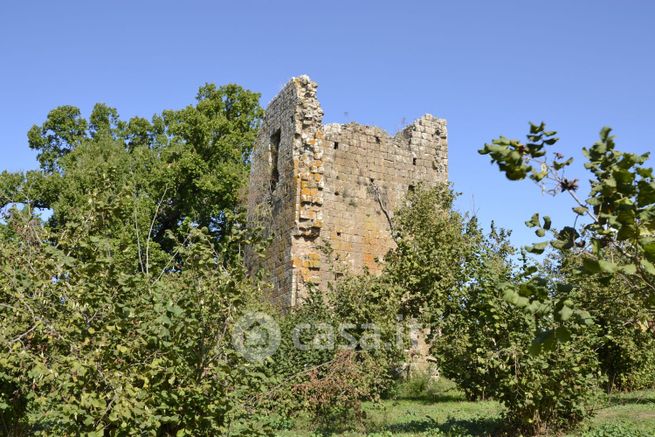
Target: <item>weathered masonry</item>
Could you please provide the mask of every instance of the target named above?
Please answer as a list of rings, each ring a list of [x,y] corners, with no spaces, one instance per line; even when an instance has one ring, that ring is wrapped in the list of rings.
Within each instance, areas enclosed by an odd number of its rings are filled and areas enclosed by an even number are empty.
[[[366,268],[373,272],[381,270],[379,262],[393,245],[389,222],[394,210],[401,206],[407,193],[420,183],[428,185],[447,180],[447,132],[445,120],[425,115],[393,136],[379,128],[352,123],[322,125],[323,112],[316,97],[317,85],[306,76],[292,78],[268,106],[253,154],[248,203],[249,219],[262,225],[273,239],[264,259],[249,258],[250,269],[265,268],[275,287],[274,299],[282,305],[293,306],[301,301],[310,283],[321,287],[334,278],[322,248],[328,243],[332,250],[332,256],[350,265],[355,272]]]

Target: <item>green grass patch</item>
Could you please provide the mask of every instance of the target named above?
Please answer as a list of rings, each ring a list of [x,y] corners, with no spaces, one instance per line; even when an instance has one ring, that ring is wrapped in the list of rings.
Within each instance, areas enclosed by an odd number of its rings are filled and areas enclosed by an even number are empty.
[[[452,383],[446,380],[437,381],[410,381],[400,386],[397,393],[398,399],[365,404],[366,419],[363,423],[354,427],[351,431],[326,433],[330,435],[346,437],[419,436],[494,436],[503,428],[501,418],[503,407],[495,401],[468,402]],[[592,437],[642,437],[655,436],[655,390],[649,390],[629,393],[612,395],[607,398],[593,419],[569,436]],[[286,437],[296,437],[313,435],[311,424],[301,418],[297,420],[293,429],[288,431],[280,431],[278,435]],[[343,425],[335,423],[335,429]]]
[[[655,390],[643,390],[633,392],[610,395],[606,402],[606,406],[599,411],[588,426],[590,430],[584,433],[578,434],[587,437],[621,437],[625,436],[636,437],[655,436]]]

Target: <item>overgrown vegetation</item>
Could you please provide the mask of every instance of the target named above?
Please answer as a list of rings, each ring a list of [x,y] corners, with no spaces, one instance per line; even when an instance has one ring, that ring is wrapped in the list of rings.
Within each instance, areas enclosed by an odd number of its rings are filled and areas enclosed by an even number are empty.
[[[53,109],[45,123],[29,131],[30,146],[38,150],[41,170],[18,174],[3,173],[0,182],[0,196],[5,213],[0,229],[0,311],[3,322],[0,328],[0,424],[4,434],[71,435],[141,434],[210,435],[240,432],[253,434],[252,409],[243,400],[266,384],[257,366],[245,362],[230,345],[230,330],[235,319],[259,293],[257,284],[246,278],[238,248],[254,242],[240,225],[238,191],[247,170],[247,155],[260,112],[256,95],[232,85],[218,89],[210,85],[201,88],[196,106],[154,117],[152,123],[138,117],[123,123],[114,109],[98,104],[86,121],[75,107]],[[40,220],[39,209],[49,210],[47,222]]]
[[[407,396],[401,396],[392,400],[385,400],[380,403],[364,403],[363,408],[368,420],[354,430],[344,431],[332,430],[331,435],[347,437],[372,436],[449,436],[458,437],[477,436],[520,435],[514,430],[504,431],[502,415],[503,407],[497,402],[492,400],[482,401],[467,401],[463,393],[456,388],[453,383],[442,378],[437,382],[431,383],[425,391],[410,390]],[[603,399],[596,416],[592,419],[585,422],[577,429],[559,435],[590,437],[643,437],[655,434],[655,417],[652,406],[655,401],[655,394],[652,390],[622,394],[613,394]],[[305,418],[300,418],[293,429],[279,432],[280,436],[291,437],[313,435],[311,425]],[[411,379],[400,387],[402,392],[407,393],[406,385],[416,386],[424,384]],[[419,379],[426,381],[420,374]]]
[[[509,232],[492,226],[486,234],[476,220],[453,210],[454,193],[450,186],[416,187],[393,217],[395,248],[384,258],[382,274],[353,274],[335,264],[342,275],[325,290],[314,290],[300,307],[282,311],[260,300],[269,284],[258,277],[247,277],[242,257],[245,247],[256,252],[265,242],[246,224],[241,205],[251,150],[262,112],[256,94],[231,84],[220,88],[208,84],[200,89],[196,105],[142,119],[121,120],[113,108],[97,104],[87,121],[73,106],[58,107],[28,133],[29,145],[39,153],[40,170],[0,174],[0,317],[0,428],[5,435],[266,435],[307,421],[308,428],[323,432],[367,428],[377,416],[369,401],[383,406],[399,397],[427,403],[459,400],[460,393],[427,375],[404,380],[410,325],[422,326],[441,373],[454,382],[467,399],[493,409],[493,417],[479,417],[473,425],[453,421],[443,426],[430,417],[422,430],[433,435],[463,435],[481,432],[512,435],[563,432],[585,424],[603,404],[603,393],[651,388],[655,385],[654,285],[655,182],[645,156],[618,152],[608,129],[601,132],[601,140],[585,151],[592,176],[591,191],[586,200],[578,199],[578,181],[566,179],[560,171],[572,163],[557,153],[549,159],[546,149],[556,143],[555,133],[533,124],[526,143],[501,137],[483,149],[510,179],[530,178],[571,194],[581,225],[555,229],[549,217],[534,216],[527,222],[539,237],[553,236],[520,254],[509,244]],[[264,311],[279,331],[279,348],[255,360],[242,349],[270,344],[272,334],[254,324],[241,333],[241,321]],[[588,435],[623,435],[620,426],[597,428]],[[542,254],[548,246],[553,250],[547,259],[530,257],[527,252]],[[380,433],[404,431],[389,426]]]
[[[652,367],[652,353],[634,351],[635,344],[652,345],[653,333],[648,324],[653,320],[655,271],[652,264],[655,260],[653,233],[655,229],[655,185],[652,168],[644,167],[649,155],[619,152],[608,128],[601,129],[600,141],[582,151],[587,159],[584,167],[591,172],[591,191],[583,201],[578,195],[579,181],[565,178],[563,170],[574,162],[557,152],[548,155],[548,149],[557,143],[556,131],[546,131],[544,123],[531,126],[526,143],[501,137],[484,147],[479,153],[488,154],[511,181],[530,178],[549,193],[567,192],[573,200],[574,225],[555,230],[549,217],[534,216],[525,224],[536,229],[535,234],[542,238],[549,232],[554,239],[534,244],[527,250],[540,255],[549,246],[558,253],[559,261],[552,272],[539,271],[533,267],[525,269],[526,281],[505,282],[505,298],[535,318],[538,335],[533,346],[539,358],[562,349],[569,349],[573,355],[559,364],[563,368],[569,363],[568,375],[581,370],[580,377],[563,380],[559,390],[552,391],[552,400],[534,409],[540,416],[554,403],[565,402],[564,409],[545,422],[545,428],[570,428],[585,418],[584,404],[589,404],[591,384],[584,382],[595,366],[600,366],[605,376],[597,380],[608,389],[647,386],[653,383],[647,375]],[[526,416],[518,419],[522,427],[536,423]],[[575,401],[566,405],[567,396]],[[577,218],[583,218],[576,229]],[[549,368],[549,374],[558,375]]]

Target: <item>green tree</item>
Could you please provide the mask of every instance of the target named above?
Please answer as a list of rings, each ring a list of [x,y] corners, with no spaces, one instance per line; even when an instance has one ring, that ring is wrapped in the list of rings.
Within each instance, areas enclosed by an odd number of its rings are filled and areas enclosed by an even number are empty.
[[[649,157],[648,153],[640,155],[618,151],[610,128],[603,128],[600,133],[600,139],[590,147],[581,149],[587,160],[583,166],[590,172],[590,190],[585,199],[578,195],[579,180],[566,178],[563,172],[574,161],[557,152],[549,154],[547,148],[555,146],[558,141],[555,131],[547,131],[543,123],[539,125],[531,124],[526,142],[501,137],[484,146],[479,152],[488,156],[510,180],[530,179],[541,185],[543,190],[553,193],[567,192],[575,203],[572,209],[575,216],[583,218],[578,227],[568,226],[552,230],[550,218],[544,216],[542,225],[537,214],[528,223],[539,237],[544,237],[549,231],[555,237],[549,243],[555,249],[566,251],[577,251],[582,258],[584,271],[590,274],[605,273],[622,275],[632,282],[637,282],[644,305],[655,308],[655,181],[653,177],[653,169],[644,165]],[[542,253],[549,242],[545,241],[534,245],[529,249],[534,253]],[[618,259],[613,254],[621,254]]]
[[[643,292],[636,283],[626,276],[607,273],[603,274],[590,275],[581,269],[582,260],[574,253],[563,253],[556,260],[552,275],[572,285],[572,299],[590,313],[597,327],[598,342],[597,353],[601,368],[606,377],[606,390],[631,390],[655,387],[655,333],[650,325],[652,314],[643,302]],[[614,254],[613,259],[619,259],[622,255]]]
[[[259,405],[248,402],[271,381],[263,366],[243,359],[229,340],[234,321],[259,299],[259,284],[246,278],[241,256],[244,245],[257,245],[256,234],[245,228],[239,199],[249,168],[249,155],[261,114],[257,94],[233,85],[218,88],[208,84],[200,89],[197,104],[178,111],[166,111],[149,121],[138,117],[123,122],[113,108],[97,104],[87,121],[75,107],[65,106],[51,111],[43,125],[33,127],[28,134],[30,146],[39,152],[40,169],[23,173],[1,173],[0,178],[0,292],[0,424],[3,434],[72,435],[195,435],[250,434],[263,431],[264,422],[250,420]],[[46,208],[50,215],[45,223],[37,212]]]
[[[208,231],[189,226],[186,237],[175,246],[178,267],[174,272],[163,268],[150,275],[125,268],[125,254],[115,252],[115,242],[90,228],[59,234],[54,245],[50,229],[43,227],[29,211],[14,209],[8,215],[0,248],[0,313],[4,323],[0,328],[0,414],[6,434],[21,428],[27,434],[48,435],[103,435],[107,434],[142,435],[212,435],[256,431],[245,427],[257,424],[247,420],[251,413],[244,399],[259,391],[266,380],[257,366],[242,359],[231,345],[229,332],[234,321],[259,291],[245,277],[245,270],[228,262],[217,252]],[[93,221],[100,213],[86,212],[86,219]]]
[[[652,319],[652,312],[655,305],[655,258],[653,232],[655,228],[655,185],[652,168],[644,166],[649,156],[617,151],[610,128],[602,128],[599,141],[582,151],[587,160],[584,166],[590,173],[590,191],[584,199],[579,196],[579,180],[565,177],[563,170],[572,165],[573,159],[549,151],[558,141],[555,131],[547,131],[543,123],[539,125],[531,124],[526,142],[501,137],[484,146],[479,153],[490,155],[491,159],[510,180],[530,179],[540,185],[542,190],[554,194],[566,191],[573,201],[574,225],[555,229],[549,216],[541,217],[536,213],[527,223],[539,238],[551,234],[551,239],[534,244],[526,249],[535,254],[542,254],[549,246],[560,253],[561,262],[554,274],[534,272],[518,284],[506,283],[504,298],[535,319],[536,339],[531,360],[546,360],[558,351],[570,351],[561,355],[570,361],[566,394],[553,398],[560,406],[557,417],[569,419],[561,425],[572,426],[582,417],[590,388],[583,376],[592,373],[599,364],[609,378],[608,387],[637,379],[634,368],[648,369],[649,354],[629,355],[636,344],[650,345],[649,333],[638,334],[634,329]],[[521,411],[523,402],[517,402],[510,410]],[[554,371],[563,381],[567,381],[566,376]],[[565,360],[560,360],[561,367],[567,365]],[[584,373],[575,375],[581,368]]]
[[[397,295],[402,309],[412,316],[426,323],[430,330],[431,348],[445,376],[454,380],[470,399],[495,398],[506,407],[506,422],[511,429],[530,434],[573,427],[592,413],[600,375],[597,357],[594,351],[596,337],[591,329],[582,329],[574,320],[567,321],[565,305],[572,305],[569,285],[547,279],[549,274],[526,260],[520,267],[511,262],[514,250],[507,241],[508,233],[492,227],[491,235],[485,236],[474,219],[466,219],[452,210],[453,193],[445,186],[429,189],[419,189],[409,197],[408,205],[397,213],[396,238],[399,246],[386,257],[387,264],[383,276],[391,286],[387,289]],[[546,336],[543,342],[549,343],[548,334],[552,331],[568,335],[569,342],[553,344],[538,354],[533,353],[535,333]],[[556,319],[553,314],[564,314]]]
[[[87,202],[106,189],[115,190],[115,198],[109,199],[119,209],[132,215],[135,208],[130,207],[128,197],[137,198],[143,203],[138,206],[135,221],[155,218],[153,222],[140,223],[140,233],[170,251],[173,242],[166,239],[166,234],[187,220],[201,227],[206,227],[217,241],[230,223],[225,214],[237,210],[248,173],[250,154],[262,113],[258,101],[259,95],[235,85],[218,86],[207,84],[199,89],[196,104],[180,110],[167,110],[149,120],[138,117],[125,121],[120,119],[116,110],[103,104],[96,104],[88,120],[82,117],[79,109],[71,106],[62,106],[51,111],[43,125],[33,126],[28,133],[29,146],[37,151],[41,169],[20,174],[3,172],[0,176],[0,208],[12,203],[28,204],[32,207],[51,209],[50,226],[62,229],[68,224],[68,209]],[[134,223],[122,217],[114,223],[134,228]],[[109,232],[115,231],[102,222],[102,227]]]
[[[408,195],[406,206],[398,210],[394,218],[394,238],[396,242],[396,248],[390,251],[385,258],[385,280],[395,291],[401,304],[401,310],[404,316],[418,318],[421,323],[437,326],[448,306],[457,304],[457,292],[468,279],[467,267],[475,255],[476,241],[476,219],[467,219],[452,209],[456,195],[448,185],[442,184],[431,188],[419,186]]]
[[[467,266],[470,280],[460,288],[457,297],[457,304],[444,314],[443,320],[439,327],[440,335],[434,339],[433,348],[443,374],[457,383],[471,401],[496,396],[499,382],[509,370],[509,357],[516,354],[516,349],[523,351],[532,339],[534,330],[534,321],[529,315],[517,310],[516,307],[503,298],[503,284],[514,280],[514,268],[511,258],[515,251],[508,241],[508,233],[497,229],[492,225],[491,234],[486,238],[479,229],[476,234],[478,245],[476,253]]]

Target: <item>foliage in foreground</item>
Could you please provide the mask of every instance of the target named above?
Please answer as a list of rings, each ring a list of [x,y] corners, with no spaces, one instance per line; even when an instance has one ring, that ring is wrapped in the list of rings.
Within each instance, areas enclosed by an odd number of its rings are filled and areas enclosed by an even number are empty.
[[[0,411],[5,431],[18,428],[35,435],[101,435],[105,433],[140,434],[211,435],[225,433],[250,414],[243,399],[262,388],[262,373],[239,357],[230,343],[230,326],[243,309],[247,298],[257,293],[238,268],[226,267],[206,231],[190,229],[186,239],[175,249],[182,268],[175,272],[160,272],[152,276],[126,271],[115,260],[106,241],[80,230],[71,238],[60,238],[57,245],[50,244],[51,236],[34,218],[25,212],[13,211],[4,233],[9,234],[0,248],[0,311],[2,315],[1,338]],[[86,247],[85,257],[70,257],[71,249]]]
[[[470,399],[495,398],[505,406],[507,424],[528,433],[537,433],[547,429],[567,429],[590,416],[600,376],[597,358],[594,349],[596,338],[592,330],[579,329],[575,323],[567,327],[571,333],[570,341],[538,354],[534,353],[533,340],[536,333],[555,329],[555,321],[546,317],[536,318],[511,301],[506,290],[510,287],[527,288],[544,296],[561,297],[569,288],[549,287],[546,283],[533,283],[536,268],[526,265],[519,269],[510,263],[513,250],[507,241],[507,234],[494,228],[489,236],[484,235],[473,219],[466,222],[448,207],[453,195],[442,188],[429,190],[419,189],[410,198],[410,206],[398,214],[404,220],[399,233],[402,239],[398,249],[388,257],[387,272],[396,273],[398,268],[414,261],[411,269],[404,269],[400,275],[390,275],[390,280],[403,290],[410,289],[417,308],[429,308],[427,321],[431,330],[432,349],[439,362],[443,374],[457,383]],[[420,259],[426,251],[435,260],[437,250],[441,259],[446,255],[451,262],[440,271],[437,264]],[[408,288],[423,280],[430,285]],[[407,245],[413,249],[398,255]],[[412,231],[403,234],[404,228]]]
[[[548,355],[561,347],[573,346],[581,335],[594,341],[589,345],[597,350],[597,359],[608,378],[606,388],[647,385],[649,378],[639,374],[652,366],[652,355],[635,352],[634,345],[652,345],[652,332],[648,332],[648,323],[653,320],[655,277],[655,185],[653,169],[645,166],[649,155],[619,152],[609,128],[602,128],[599,141],[582,151],[587,159],[585,167],[590,173],[590,193],[582,199],[578,196],[579,180],[565,177],[564,170],[574,162],[557,152],[549,154],[547,150],[558,142],[555,131],[546,131],[544,123],[537,125],[531,124],[526,142],[501,137],[486,145],[479,152],[490,156],[493,163],[511,180],[531,179],[542,187],[542,191],[552,193],[567,192],[575,204],[573,225],[555,229],[549,217],[536,214],[525,224],[533,228],[539,238],[552,234],[552,240],[536,243],[527,250],[540,255],[549,247],[559,252],[560,264],[553,275],[536,272],[519,283],[505,283],[505,297],[535,319],[539,333],[535,347]]]
[[[246,278],[240,257],[243,246],[256,243],[244,229],[238,207],[239,193],[247,174],[249,152],[261,112],[257,95],[234,85],[218,88],[208,85],[200,89],[197,105],[153,117],[152,122],[136,117],[127,122],[119,119],[115,110],[99,103],[86,121],[76,107],[56,107],[41,126],[35,126],[28,135],[31,147],[39,151],[40,171],[0,174],[0,206],[5,214],[0,221],[0,424],[3,434],[72,435],[136,434],[141,435],[205,435],[253,433],[263,424],[251,420],[255,406],[248,401],[270,381],[261,366],[242,359],[229,340],[233,323],[260,293],[256,284]],[[44,224],[37,211],[48,208],[49,219]]]
[[[311,294],[304,305],[285,314],[274,314],[283,332],[280,350],[264,362],[245,360],[229,338],[237,320],[248,311],[266,306],[257,300],[264,285],[246,277],[241,258],[244,248],[259,244],[255,234],[245,228],[238,201],[247,173],[250,149],[261,115],[256,95],[234,85],[218,88],[208,85],[200,89],[197,105],[145,119],[120,120],[114,109],[98,104],[87,121],[74,107],[59,107],[29,133],[30,146],[39,152],[40,171],[0,174],[0,242],[0,425],[4,434],[83,434],[198,435],[270,433],[269,421],[252,418],[271,412],[280,427],[288,416],[309,415],[315,429],[326,430],[336,421],[344,428],[355,427],[365,419],[362,402],[391,395],[406,357],[406,327],[398,332],[398,321],[425,325],[444,374],[457,382],[469,399],[496,399],[505,406],[505,425],[526,434],[574,428],[592,413],[600,382],[609,390],[647,387],[654,383],[655,356],[652,332],[655,194],[652,169],[644,167],[646,156],[617,152],[608,130],[602,130],[600,141],[585,151],[592,176],[592,191],[584,202],[576,196],[577,181],[564,178],[559,171],[572,162],[559,155],[545,160],[545,148],[557,141],[543,126],[532,126],[528,144],[502,138],[483,148],[511,179],[550,180],[576,200],[575,215],[589,218],[584,224],[555,230],[549,218],[535,215],[528,223],[540,238],[552,232],[551,247],[561,252],[551,270],[528,263],[516,266],[504,230],[484,235],[476,222],[453,211],[454,193],[446,186],[418,187],[391,220],[396,247],[385,257],[382,275],[343,275],[326,294]],[[457,423],[435,435],[465,432]],[[532,253],[544,252],[548,241],[531,246]],[[49,209],[50,217],[43,223],[36,211]],[[254,329],[253,342],[262,340]]]
[[[596,353],[603,373],[606,377],[605,388],[607,392],[645,389],[655,387],[655,334],[649,322],[652,318],[649,308],[645,306],[639,292],[632,281],[622,275],[606,274],[589,275],[582,271],[580,259],[573,254],[565,254],[557,260],[558,268],[553,274],[553,278],[558,276],[572,285],[571,298],[581,307],[590,313],[595,323],[597,339]],[[615,253],[616,258],[621,256]]]
[[[381,278],[367,274],[360,275],[344,274],[326,293],[312,292],[301,306],[280,317],[282,336],[280,348],[271,358],[269,366],[272,373],[287,383],[269,394],[275,400],[277,413],[288,416],[309,415],[313,426],[320,430],[330,428],[349,429],[357,426],[364,418],[361,407],[364,400],[378,401],[392,390],[398,378],[400,369],[406,357],[403,352],[406,345],[398,336],[397,326],[398,302],[385,286]]]
[[[547,131],[543,123],[539,125],[531,124],[526,142],[501,137],[484,146],[478,153],[489,155],[491,159],[510,180],[530,179],[539,184],[543,191],[554,194],[564,192],[569,194],[575,205],[572,209],[575,219],[573,225],[555,229],[549,217],[535,214],[526,224],[534,229],[537,237],[545,237],[549,232],[553,238],[533,245],[528,250],[539,255],[549,246],[558,251],[578,254],[582,263],[582,272],[589,276],[608,274],[621,276],[632,285],[629,291],[642,301],[642,306],[652,311],[655,307],[655,182],[652,168],[645,165],[650,153],[637,154],[618,151],[610,128],[602,128],[598,141],[588,148],[581,149],[587,160],[583,166],[590,172],[590,192],[582,199],[578,196],[579,180],[566,178],[563,171],[572,164],[573,158],[566,159],[560,152],[548,152],[558,141],[555,131]],[[561,301],[555,306],[553,316],[556,320],[566,321],[572,316],[582,322],[591,322],[588,312],[581,310],[570,302]],[[528,302],[524,305],[533,312],[538,311],[539,305],[528,306],[529,301],[546,302],[541,296],[527,294]]]

